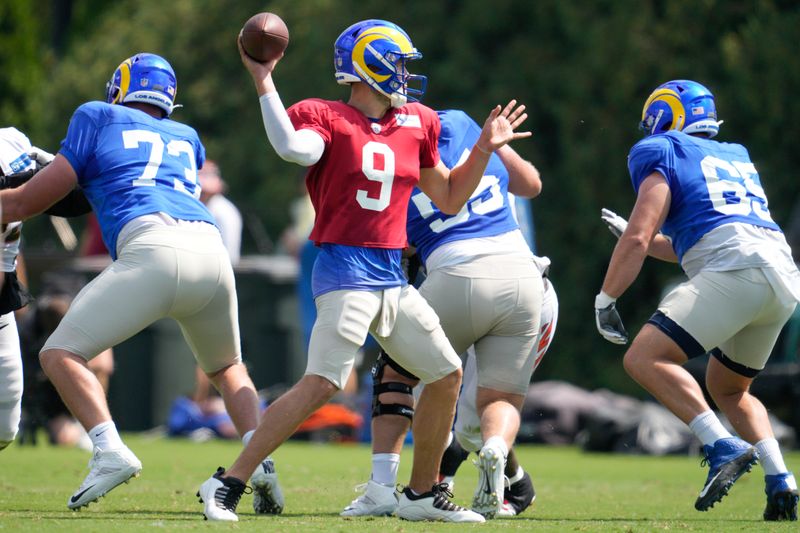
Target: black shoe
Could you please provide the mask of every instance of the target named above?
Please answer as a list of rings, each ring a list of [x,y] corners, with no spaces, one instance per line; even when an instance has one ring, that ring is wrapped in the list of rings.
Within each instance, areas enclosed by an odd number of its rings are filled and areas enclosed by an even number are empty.
[[[535,490],[530,476],[526,471],[522,478],[509,486],[504,493],[504,503],[501,509],[498,513],[498,516],[515,516],[520,514],[529,507],[536,497]]]
[[[767,503],[763,515],[764,521],[784,521],[782,520],[795,521],[798,519],[797,511],[799,498],[798,491],[793,489],[787,483],[787,479],[791,476],[791,472],[786,474],[770,475],[765,476],[766,485],[765,490],[767,497]]]
[[[235,512],[242,495],[251,493],[252,489],[239,479],[232,477],[222,477],[225,472],[224,467],[219,467],[214,475],[203,483],[197,493],[200,502],[204,504],[204,515],[207,520],[216,521],[239,521]]]

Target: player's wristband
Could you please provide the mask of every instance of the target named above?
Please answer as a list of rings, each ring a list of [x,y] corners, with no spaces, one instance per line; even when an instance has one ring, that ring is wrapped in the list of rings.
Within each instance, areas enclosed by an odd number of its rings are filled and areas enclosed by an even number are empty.
[[[608,294],[601,290],[599,294],[596,295],[595,304],[595,309],[604,309],[610,305],[616,302],[616,298],[609,296]]]

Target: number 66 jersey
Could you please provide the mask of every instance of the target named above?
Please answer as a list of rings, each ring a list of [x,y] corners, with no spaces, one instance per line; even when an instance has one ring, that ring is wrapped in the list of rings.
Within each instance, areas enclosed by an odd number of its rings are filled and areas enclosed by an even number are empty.
[[[199,200],[200,188],[197,182],[197,170],[204,163],[205,151],[195,130],[189,126],[167,119],[157,119],[137,109],[100,102],[90,102],[80,106],[73,115],[59,153],[67,159],[78,177],[78,182],[99,220],[104,242],[112,257],[116,260],[116,246],[119,233],[126,223],[140,216],[162,212],[177,220],[202,221],[215,225],[214,219]]]

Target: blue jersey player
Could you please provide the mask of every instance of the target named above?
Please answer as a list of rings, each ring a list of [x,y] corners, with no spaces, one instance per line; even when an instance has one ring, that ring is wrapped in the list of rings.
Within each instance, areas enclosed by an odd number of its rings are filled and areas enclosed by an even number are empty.
[[[702,444],[710,471],[694,507],[704,512],[726,495],[733,483],[759,459],[765,471],[767,502],[764,520],[796,520],[798,495],[795,477],[788,472],[763,405],[749,393],[750,383],[764,367],[780,331],[800,300],[800,277],[783,234],[772,218],[757,170],[743,145],[712,141],[719,129],[713,95],[707,88],[693,81],[677,80],[660,85],[645,102],[641,125],[647,136],[631,149],[627,163],[637,198],[629,223],[605,210],[602,218],[620,235],[595,304],[597,328],[604,338],[619,345],[627,342],[627,336],[614,303],[635,280],[646,255],[680,263],[689,280],[668,292],[624,356],[624,367],[629,374],[691,428]],[[682,366],[688,359],[711,352],[705,381],[712,398],[733,425],[739,437],[733,437],[720,422],[704,398],[701,387]]]
[[[534,257],[515,219],[508,191],[527,197],[537,196],[541,188],[538,171],[506,145],[490,158],[482,179],[466,204],[454,215],[444,215],[421,189],[414,189],[409,206],[407,225],[409,240],[428,273],[419,290],[438,315],[446,335],[458,353],[464,353],[474,344],[474,360],[471,355],[465,374],[455,431],[458,439],[468,451],[479,452],[481,474],[472,509],[488,517],[500,514],[515,514],[529,505],[533,491],[530,479],[511,456],[510,472],[504,468],[519,425],[519,413],[533,371],[549,342],[539,350],[538,339],[540,316],[548,316],[547,325],[554,325],[556,300],[551,286],[549,302],[553,305],[544,309],[542,272],[549,261]],[[411,392],[419,379],[383,353],[373,369],[372,473],[363,494],[344,509],[342,516],[389,515],[397,505],[394,492],[402,442],[414,415],[414,402]],[[438,111],[442,128],[437,141],[442,162],[450,169],[467,159],[482,129],[461,110]],[[517,508],[505,502],[504,475],[524,492]],[[470,426],[459,423],[470,419]]]
[[[204,164],[205,151],[194,129],[170,119],[177,87],[174,71],[167,61],[155,54],[139,53],[122,62],[108,83],[107,100],[84,103],[74,113],[55,160],[20,188],[2,192],[3,222],[23,220],[44,211],[78,185],[96,214],[113,263],[81,291],[40,353],[41,365],[66,404],[90,435],[94,448],[88,476],[67,503],[70,510],[84,507],[140,472],[142,464],[121,439],[111,417],[103,389],[86,364],[97,354],[127,339],[157,320],[168,316],[177,320],[201,367],[221,392],[238,432],[247,439],[258,423],[258,396],[241,358],[234,276],[229,257],[212,217],[198,199],[197,169]]]

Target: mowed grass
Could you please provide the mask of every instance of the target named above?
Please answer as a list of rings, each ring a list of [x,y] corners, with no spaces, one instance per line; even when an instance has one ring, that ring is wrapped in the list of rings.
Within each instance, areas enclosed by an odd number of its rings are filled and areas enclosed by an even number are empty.
[[[203,443],[126,434],[125,440],[144,463],[142,475],[79,512],[68,511],[65,503],[87,473],[88,452],[41,445],[35,447],[14,445],[0,454],[0,531],[136,531],[187,530],[375,532],[452,531],[612,531],[635,532],[668,531],[798,531],[798,523],[766,523],[760,520],[764,505],[763,472],[758,466],[735,485],[730,495],[707,513],[696,512],[692,506],[706,474],[697,457],[665,457],[589,454],[570,447],[519,446],[518,451],[521,460],[532,475],[538,495],[534,505],[519,517],[471,525],[405,522],[394,518],[340,518],[337,513],[355,496],[354,486],[365,481],[370,469],[370,449],[364,445],[288,443],[274,454],[287,505],[282,516],[257,516],[252,513],[251,496],[245,496],[239,506],[240,522],[233,524],[204,523],[201,506],[195,496],[198,486],[220,465],[228,466],[241,448],[236,442],[214,441]],[[468,459],[456,477],[456,502],[468,507],[478,472]],[[407,481],[412,457],[409,448],[402,459],[400,481]],[[790,468],[800,472],[800,453],[794,452],[786,457]]]

